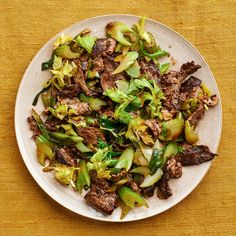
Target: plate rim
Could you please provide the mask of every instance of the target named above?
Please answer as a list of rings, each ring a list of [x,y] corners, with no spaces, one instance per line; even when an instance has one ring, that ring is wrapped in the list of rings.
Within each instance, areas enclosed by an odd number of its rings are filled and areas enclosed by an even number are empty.
[[[77,25],[90,20],[94,20],[98,18],[109,17],[115,16],[116,17],[122,17],[127,16],[133,18],[140,18],[140,16],[131,14],[108,14],[104,15],[101,15],[90,17],[74,23],[68,26],[57,33],[46,42],[42,46],[33,57],[32,59],[26,68],[18,87],[15,103],[14,116],[14,122],[16,138],[18,147],[22,158],[26,167],[33,178],[43,191],[55,201],[65,208],[79,215],[90,219],[107,222],[129,222],[141,220],[160,214],[164,212],[173,207],[184,200],[200,183],[208,171],[212,164],[212,161],[208,162],[209,163],[200,177],[198,181],[187,190],[183,196],[178,201],[171,204],[163,210],[157,213],[154,212],[147,216],[141,217],[137,219],[122,219],[124,220],[116,219],[102,218],[98,216],[92,216],[83,212],[79,212],[68,206],[67,206],[45,185],[40,180],[36,171],[32,168],[30,163],[27,159],[27,155],[24,150],[23,140],[20,138],[21,133],[18,127],[16,114],[18,113],[19,96],[19,92],[22,88],[27,72],[33,63],[34,60],[38,58],[42,51],[44,51],[48,44],[65,31]],[[202,59],[206,66],[207,70],[212,77],[215,88],[218,95],[219,117],[219,134],[217,138],[215,147],[217,152],[219,146],[222,132],[222,105],[221,98],[218,86],[215,78],[208,64],[205,59],[195,47],[182,35],[175,30],[168,26],[158,21],[146,17],[147,20],[160,25],[164,27],[178,35],[182,39],[190,46],[192,50],[196,52],[198,56]]]

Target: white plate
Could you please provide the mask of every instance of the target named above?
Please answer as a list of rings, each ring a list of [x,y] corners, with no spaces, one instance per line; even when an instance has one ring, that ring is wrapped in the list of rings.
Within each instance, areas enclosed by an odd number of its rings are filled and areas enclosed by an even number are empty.
[[[129,15],[107,15],[92,18],[82,21],[71,26],[59,33],[45,44],[40,50],[29,65],[24,75],[19,88],[16,101],[15,114],[15,127],[18,144],[21,154],[26,165],[32,176],[44,191],[56,201],[70,210],[84,216],[98,220],[107,221],[119,222],[120,209],[116,209],[111,216],[105,216],[89,207],[78,193],[69,188],[59,184],[50,173],[44,173],[36,158],[36,148],[34,142],[31,138],[32,134],[27,123],[27,118],[30,114],[32,108],[31,104],[36,93],[41,89],[44,82],[49,79],[50,75],[48,71],[41,72],[41,63],[50,58],[53,47],[53,43],[61,33],[74,36],[86,27],[92,29],[92,34],[99,36],[104,36],[104,28],[108,22],[115,21],[121,21],[131,25],[137,22],[140,17]],[[185,62],[194,60],[198,64],[203,67],[194,75],[202,80],[219,98],[219,104],[214,108],[209,110],[201,121],[198,130],[200,139],[200,143],[208,145],[213,152],[217,151],[221,133],[222,121],[222,116],[220,96],[215,80],[206,62],[200,54],[189,42],[176,32],[164,25],[155,21],[147,19],[146,22],[146,30],[151,31],[162,48],[170,52],[177,62],[175,66],[177,70]],[[199,183],[209,169],[211,162],[207,162],[199,166],[187,167],[183,168],[183,176],[170,182],[173,192],[173,196],[167,200],[160,200],[155,196],[148,200],[149,208],[136,208],[130,212],[126,218],[121,222],[143,219],[160,213],[170,208],[185,198]],[[40,99],[35,110],[42,111],[42,104]]]

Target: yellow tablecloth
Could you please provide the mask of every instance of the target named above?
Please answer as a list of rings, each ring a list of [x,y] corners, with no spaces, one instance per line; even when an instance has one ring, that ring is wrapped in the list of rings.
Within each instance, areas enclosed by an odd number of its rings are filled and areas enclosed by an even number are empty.
[[[109,1],[102,0],[96,1],[79,1],[73,0],[67,1],[51,0],[30,1],[16,0],[6,1],[0,0],[0,123],[0,235],[120,235],[176,235],[220,235],[236,235],[235,223],[236,219],[235,197],[236,189],[235,167],[236,159],[236,114],[236,69],[235,65],[236,9],[235,1],[226,0],[196,1],[185,0],[175,1],[147,1],[143,0]],[[79,216],[63,208],[44,193],[32,178],[24,165],[16,143],[13,120],[16,93],[23,74],[27,66],[35,54],[47,40],[69,25],[89,17],[112,13],[123,13],[141,15],[146,15],[171,27],[176,30],[192,42],[206,59],[216,78],[221,94],[223,109],[223,129],[221,143],[218,151],[219,157],[214,162],[208,173],[198,187],[183,201],[171,209],[159,215],[142,221],[120,224],[99,222]]]

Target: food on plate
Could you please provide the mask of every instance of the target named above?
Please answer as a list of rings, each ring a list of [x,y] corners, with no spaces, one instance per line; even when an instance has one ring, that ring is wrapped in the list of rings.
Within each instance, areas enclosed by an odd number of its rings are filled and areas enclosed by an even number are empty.
[[[169,184],[169,179],[182,177],[182,166],[195,165],[212,160],[216,155],[206,146],[202,144],[197,144],[198,138],[196,128],[206,111],[217,104],[217,95],[212,95],[201,79],[192,75],[202,67],[193,61],[184,63],[178,71],[171,69],[171,58],[168,52],[162,49],[151,32],[146,32],[144,28],[145,17],[131,27],[122,22],[109,22],[105,28],[107,37],[101,38],[91,35],[89,29],[84,30],[74,37],[61,35],[54,44],[54,48],[50,59],[42,63],[42,69],[51,71],[51,76],[34,99],[33,104],[35,106],[40,95],[45,109],[40,113],[36,113],[36,109],[32,109],[32,115],[28,117],[28,122],[36,144],[38,161],[43,167],[43,171],[53,171],[56,179],[63,185],[69,185],[84,196],[85,201],[92,207],[105,214],[110,215],[116,207],[121,207],[122,211],[121,218],[125,217],[133,207],[148,207],[147,198],[153,196],[156,190],[158,198],[166,199],[171,197],[173,193]]]

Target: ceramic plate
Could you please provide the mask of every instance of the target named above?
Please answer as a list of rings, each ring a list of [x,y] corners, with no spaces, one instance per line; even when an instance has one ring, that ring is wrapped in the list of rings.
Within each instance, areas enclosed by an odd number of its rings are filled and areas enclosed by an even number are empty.
[[[118,222],[120,214],[120,208],[116,209],[111,216],[105,216],[89,207],[78,193],[69,188],[63,186],[57,182],[51,173],[44,173],[36,158],[36,147],[34,142],[31,138],[32,134],[27,123],[27,117],[31,114],[32,102],[36,93],[42,88],[42,84],[50,78],[50,72],[46,71],[41,71],[41,63],[50,58],[53,47],[53,43],[61,33],[74,36],[79,32],[85,28],[90,28],[93,35],[100,36],[104,36],[104,28],[106,24],[112,21],[121,21],[131,25],[137,22],[140,17],[129,15],[107,15],[92,18],[85,20],[70,26],[56,35],[43,46],[29,65],[24,75],[19,88],[16,101],[15,114],[15,123],[16,135],[20,151],[23,159],[28,169],[33,177],[43,190],[52,198],[63,206],[72,211],[81,215],[98,220]],[[185,39],[175,31],[160,23],[148,19],[146,22],[146,30],[152,32],[160,46],[169,52],[177,62],[173,69],[179,69],[183,63],[194,60],[198,64],[203,67],[193,75],[202,80],[219,99],[219,104],[214,108],[209,110],[201,121],[198,129],[198,133],[200,138],[199,143],[208,145],[213,152],[216,152],[219,143],[221,132],[222,113],[219,92],[214,78],[206,62],[197,50]],[[208,170],[211,165],[210,161],[199,166],[183,167],[183,176],[170,182],[173,192],[173,196],[167,200],[160,200],[155,196],[148,200],[149,208],[136,208],[132,210],[122,222],[143,219],[160,213],[172,207],[183,199],[197,186]],[[40,100],[35,109],[40,112],[43,108]]]

